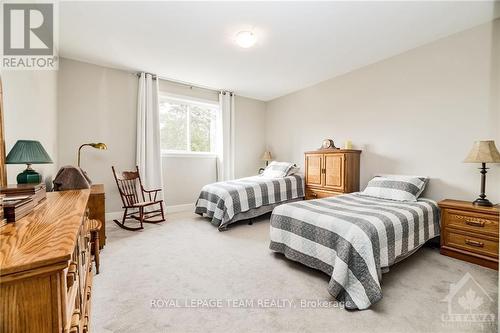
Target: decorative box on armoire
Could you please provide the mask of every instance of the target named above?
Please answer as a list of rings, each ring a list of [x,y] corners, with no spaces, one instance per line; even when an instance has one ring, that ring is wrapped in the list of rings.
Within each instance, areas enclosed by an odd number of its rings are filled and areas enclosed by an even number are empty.
[[[344,149],[322,149],[314,151],[305,152],[305,178],[306,200],[321,198],[359,191],[360,177],[360,150]]]

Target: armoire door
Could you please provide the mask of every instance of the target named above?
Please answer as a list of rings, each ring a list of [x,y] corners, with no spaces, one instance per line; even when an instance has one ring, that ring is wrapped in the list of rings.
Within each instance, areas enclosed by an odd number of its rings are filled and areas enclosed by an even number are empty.
[[[306,155],[305,159],[306,173],[306,185],[311,186],[322,186],[322,175],[323,155],[319,154],[309,154],[311,155]]]
[[[345,159],[344,155],[340,154],[324,154],[324,187],[333,190],[344,191],[344,163]]]

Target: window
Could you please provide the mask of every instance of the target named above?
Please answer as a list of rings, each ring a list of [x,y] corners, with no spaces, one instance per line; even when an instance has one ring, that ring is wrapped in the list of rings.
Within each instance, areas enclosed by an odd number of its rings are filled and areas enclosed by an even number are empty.
[[[160,99],[160,126],[161,148],[163,153],[215,153],[216,141],[216,120],[219,109],[217,104],[206,103],[193,100],[162,96]]]

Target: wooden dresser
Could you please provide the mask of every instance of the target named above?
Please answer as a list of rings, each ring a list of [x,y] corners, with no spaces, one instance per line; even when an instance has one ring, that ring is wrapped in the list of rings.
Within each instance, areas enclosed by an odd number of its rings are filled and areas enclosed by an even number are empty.
[[[467,261],[498,270],[499,246],[499,206],[487,207],[475,206],[470,202],[446,199],[438,203],[441,210],[441,253],[455,258]]]
[[[327,149],[323,150],[311,151],[305,153],[305,178],[306,200],[333,196],[341,194],[359,191],[360,167],[360,150]]]
[[[92,279],[92,269],[89,240],[88,220],[86,211],[90,190],[80,190],[48,193],[45,201],[35,208],[33,212],[16,222],[3,225],[0,229],[0,333],[33,332],[39,333],[52,332],[89,332],[89,327]]]

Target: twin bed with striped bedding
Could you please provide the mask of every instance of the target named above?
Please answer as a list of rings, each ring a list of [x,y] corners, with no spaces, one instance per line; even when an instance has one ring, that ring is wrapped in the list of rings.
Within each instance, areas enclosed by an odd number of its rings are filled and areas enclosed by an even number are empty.
[[[278,205],[287,202],[299,200],[304,197],[304,179],[302,175],[298,174],[277,178],[271,178],[263,176],[254,176],[231,181],[219,182],[207,185],[203,187],[196,203],[195,213],[209,217],[212,224],[216,226],[221,230],[225,230],[229,224],[236,222],[240,220],[255,217],[271,211]]]
[[[329,293],[339,301],[343,301],[347,309],[366,309],[382,298],[381,285],[381,273],[388,271],[388,267],[411,254],[428,240],[439,235],[439,211],[435,202],[428,199],[420,199],[414,202],[404,202],[370,197],[355,193],[335,197],[292,203],[279,206],[274,209],[271,217],[270,246],[271,250],[282,253],[288,258],[324,272],[331,276],[328,288]]]

